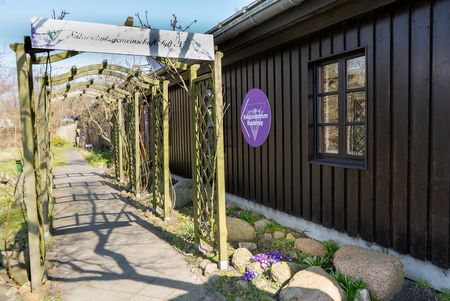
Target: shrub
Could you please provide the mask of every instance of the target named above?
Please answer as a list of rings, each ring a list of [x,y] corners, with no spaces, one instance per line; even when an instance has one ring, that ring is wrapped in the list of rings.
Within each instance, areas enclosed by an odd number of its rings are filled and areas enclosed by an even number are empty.
[[[326,240],[328,241],[324,241],[323,244],[326,250],[326,257],[328,257],[331,259],[333,259],[335,254],[339,249],[339,245],[334,241],[330,240]]]
[[[61,147],[69,145],[69,142],[67,141],[62,137],[55,137],[51,138],[51,143],[52,145],[57,147]]]

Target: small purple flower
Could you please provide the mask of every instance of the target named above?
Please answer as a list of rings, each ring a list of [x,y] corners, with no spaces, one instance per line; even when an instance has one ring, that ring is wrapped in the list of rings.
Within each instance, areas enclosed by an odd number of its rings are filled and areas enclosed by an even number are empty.
[[[286,258],[285,259],[290,262],[292,261],[292,257],[288,255],[284,257]]]
[[[243,280],[247,281],[251,281],[253,279],[258,276],[258,273],[252,269],[250,268],[248,268],[244,274],[243,276]]]
[[[269,259],[267,255],[263,253],[258,253],[260,254],[253,255],[251,259],[256,262],[259,262],[262,268],[265,269],[268,267],[269,263]]]
[[[270,264],[276,263],[282,261],[283,256],[282,255],[280,251],[273,251],[268,253],[268,260]]]

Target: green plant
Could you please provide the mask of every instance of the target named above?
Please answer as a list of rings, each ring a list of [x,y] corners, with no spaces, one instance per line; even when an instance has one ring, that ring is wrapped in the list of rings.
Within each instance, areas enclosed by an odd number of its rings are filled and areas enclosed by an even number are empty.
[[[85,158],[91,166],[110,166],[112,162],[112,155],[111,151],[98,151],[94,150],[94,151],[87,154]]]
[[[248,210],[244,209],[239,214],[239,218],[247,222],[252,225],[254,225],[256,221],[260,220],[261,219],[260,215],[259,215]]]
[[[339,250],[339,246],[336,242],[331,240],[326,240],[328,241],[324,241],[323,244],[326,250],[326,255],[324,256],[331,258],[331,259],[334,258],[335,253]]]
[[[450,301],[450,290],[445,290],[439,294],[438,299],[440,301]]]
[[[193,222],[186,222],[186,223],[182,229],[181,234],[181,235],[185,240],[190,241],[194,241],[195,235],[195,231]]]
[[[430,288],[432,287],[430,283],[430,282],[425,279],[417,279],[415,285],[416,288],[427,289],[425,288]]]
[[[331,271],[330,273],[336,280],[338,282],[345,292],[348,300],[353,301],[357,295],[359,291],[365,288],[366,288],[366,286],[364,282],[360,280],[355,281],[343,274],[336,270],[335,271]]]
[[[273,221],[271,221],[266,225],[265,230],[267,232],[272,233],[278,231],[280,231],[285,232],[286,228]]]
[[[309,256],[302,260],[301,267],[304,269],[314,266],[318,266],[324,269],[329,269],[330,265],[330,263],[329,259],[325,257]]]
[[[60,147],[66,146],[70,145],[70,143],[62,137],[52,137],[51,139],[51,143],[53,146]]]

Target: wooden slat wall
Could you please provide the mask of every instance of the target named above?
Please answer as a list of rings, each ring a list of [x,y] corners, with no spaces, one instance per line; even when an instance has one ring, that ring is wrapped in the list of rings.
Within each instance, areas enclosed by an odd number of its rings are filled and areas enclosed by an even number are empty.
[[[450,10],[450,0],[419,0],[415,1],[402,1],[368,15],[342,23],[299,40],[289,42],[282,46],[223,67],[224,100],[229,106],[225,114],[226,176],[227,191],[288,213],[396,250],[447,268],[450,264],[449,235],[450,197],[450,128],[448,120],[450,113],[450,25],[448,17]],[[367,117],[368,121],[368,151],[367,169],[361,170],[327,166],[311,165],[308,161],[311,145],[307,141],[312,132],[308,61],[359,47],[366,47],[368,87]],[[267,142],[255,150],[247,145],[241,133],[239,120],[242,98],[248,90],[255,87],[261,88],[268,96],[272,112],[272,127]],[[170,93],[172,107],[171,126],[171,172],[185,176],[190,175],[188,101],[186,93],[179,88],[172,87]]]

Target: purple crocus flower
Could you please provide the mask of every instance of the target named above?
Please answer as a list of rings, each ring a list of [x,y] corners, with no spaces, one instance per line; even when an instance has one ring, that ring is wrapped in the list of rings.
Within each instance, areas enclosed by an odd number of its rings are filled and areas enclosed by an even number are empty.
[[[243,280],[247,281],[251,281],[253,279],[258,276],[258,273],[252,269],[250,268],[248,268],[244,274],[243,276]]]
[[[262,268],[265,269],[268,267],[269,263],[269,259],[267,255],[263,253],[258,253],[260,254],[253,255],[251,259],[256,262],[259,262]]]
[[[282,261],[283,257],[280,251],[271,251],[273,252],[269,252],[267,258],[268,256],[268,262],[272,264]]]

